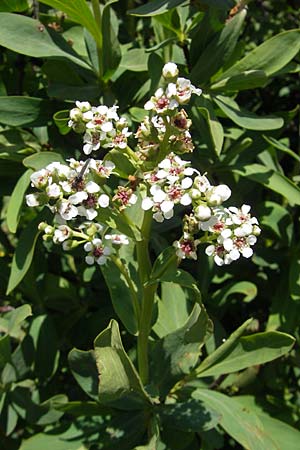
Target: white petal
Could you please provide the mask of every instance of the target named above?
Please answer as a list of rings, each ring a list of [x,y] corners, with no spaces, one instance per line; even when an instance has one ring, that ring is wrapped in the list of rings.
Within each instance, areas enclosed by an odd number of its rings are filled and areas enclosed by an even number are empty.
[[[191,178],[187,177],[185,178],[181,181],[181,187],[184,189],[189,189],[192,185],[193,184],[193,180]]]
[[[174,208],[174,203],[172,201],[166,200],[162,202],[160,206],[162,212],[166,213],[167,212],[168,212]]]
[[[164,218],[166,219],[170,219],[174,216],[174,212],[172,208],[171,210],[170,210],[166,212],[164,212]]]
[[[93,247],[92,243],[90,242],[86,242],[84,245],[84,250],[88,252],[92,251]]]
[[[248,258],[250,258],[253,254],[253,250],[249,247],[245,247],[247,248],[242,249],[241,254],[242,252],[243,257]]]
[[[213,254],[215,250],[215,246],[213,245],[209,245],[205,250],[206,255],[210,256],[213,255]]]
[[[231,251],[233,248],[233,243],[232,239],[226,238],[228,239],[224,239],[223,244],[224,247],[226,251]]]
[[[89,181],[86,185],[86,187],[85,188],[88,193],[96,193],[100,191],[100,188],[98,184],[92,181]]]
[[[159,211],[157,211],[154,215],[153,213],[153,217],[157,222],[161,222],[160,223],[164,221],[164,217],[162,213]]]
[[[187,193],[185,194],[181,197],[180,203],[184,206],[187,206],[191,204],[192,202],[192,200],[189,194]]]
[[[109,196],[105,194],[104,194],[100,195],[100,196],[98,200],[98,204],[103,208],[105,208],[109,206]]]
[[[86,256],[85,258],[85,262],[89,265],[93,265],[94,263],[95,258],[92,256]]]
[[[241,210],[242,214],[246,215],[250,212],[251,208],[252,207],[246,204],[243,204],[241,208]]]
[[[113,130],[113,126],[112,122],[107,122],[101,125],[101,130],[107,133],[108,132],[109,132]]]
[[[147,198],[144,198],[141,205],[142,209],[146,211],[152,208],[154,203],[153,202],[149,197],[145,197]]]
[[[68,198],[69,202],[75,205],[81,203],[88,198],[88,196],[87,192],[83,191],[79,191],[72,195]]]

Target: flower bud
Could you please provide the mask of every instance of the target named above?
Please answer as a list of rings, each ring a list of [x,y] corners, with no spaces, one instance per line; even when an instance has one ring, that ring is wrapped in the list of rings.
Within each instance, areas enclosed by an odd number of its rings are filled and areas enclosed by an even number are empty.
[[[196,207],[194,211],[195,212],[195,216],[198,220],[203,221],[210,219],[211,215],[211,208],[205,205],[200,205]]]
[[[177,65],[174,63],[170,62],[166,64],[165,64],[162,70],[162,74],[164,78],[174,78],[178,76],[179,72]]]

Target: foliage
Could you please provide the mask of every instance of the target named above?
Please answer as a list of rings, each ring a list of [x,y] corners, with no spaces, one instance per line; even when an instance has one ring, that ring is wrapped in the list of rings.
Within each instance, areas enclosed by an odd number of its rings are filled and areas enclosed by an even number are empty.
[[[299,170],[299,59],[300,41],[296,2],[286,2],[215,0],[178,1],[174,0],[126,1],[45,0],[39,1],[14,0],[0,2],[0,140],[1,202],[0,255],[2,303],[0,307],[0,441],[2,449],[136,449],[205,450],[237,448],[295,450],[299,447],[300,403],[297,387],[299,380],[300,257],[298,211],[300,203]],[[49,199],[37,200],[35,210],[26,206],[25,195],[31,195],[34,174],[54,162],[82,159],[81,120],[85,105],[74,101],[119,106],[118,114],[126,119],[129,128],[139,135],[139,126],[147,113],[157,101],[157,88],[163,85],[162,68],[170,61],[176,63],[182,77],[192,80],[196,95],[184,107],[192,123],[190,129],[196,149],[182,157],[194,168],[209,177],[215,187],[230,185],[233,204],[251,204],[262,230],[252,258],[219,267],[204,253],[208,243],[214,246],[216,235],[192,236],[199,253],[182,254],[183,203],[175,208],[174,217],[151,225],[152,198],[142,173],[157,173],[157,164],[165,161],[172,148],[167,138],[159,146],[159,156],[144,152],[140,140],[137,153],[135,135],[126,134],[127,144],[121,151],[101,141],[100,158],[114,173],[108,181],[97,181],[106,192],[112,210],[101,205],[101,221],[112,235],[114,229],[131,241],[101,260],[101,267],[86,264],[78,243],[68,252],[52,240],[59,227],[52,228],[52,213],[44,206]],[[111,199],[119,184],[135,193],[137,203],[119,211]],[[74,242],[91,243],[94,229],[75,229]],[[73,183],[91,176],[91,168],[83,162]],[[214,211],[208,195],[200,205],[193,199],[193,209],[205,205]],[[85,137],[86,153],[95,145]]]

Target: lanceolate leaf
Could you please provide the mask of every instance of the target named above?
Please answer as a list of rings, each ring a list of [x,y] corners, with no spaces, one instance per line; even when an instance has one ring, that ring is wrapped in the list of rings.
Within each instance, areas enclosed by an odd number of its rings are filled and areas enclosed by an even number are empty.
[[[67,59],[80,66],[86,69],[91,70],[90,66],[76,54],[63,38],[57,33],[47,28],[37,20],[25,16],[9,13],[0,13],[0,45],[19,53],[29,56],[39,58]]]
[[[33,172],[31,169],[28,169],[20,178],[17,183],[12,194],[8,205],[7,212],[7,225],[10,232],[14,233],[16,232],[19,220],[20,210],[22,206],[24,196],[27,189],[30,183],[30,177]]]
[[[268,80],[268,79],[264,71],[260,70],[249,70],[239,74],[231,76],[232,77],[225,78],[217,82],[210,86],[210,90],[215,91],[227,92],[228,91],[237,91],[251,89],[264,86]]]
[[[161,14],[184,3],[187,0],[152,0],[151,2],[147,2],[146,4],[139,7],[128,12],[132,15],[141,16],[152,16],[156,15]]]
[[[278,71],[291,61],[298,53],[300,49],[300,29],[291,30],[285,31],[271,38],[253,50],[229,69],[224,72],[221,76],[222,79],[237,75],[248,70],[261,70],[265,71],[266,75],[269,76]]]
[[[7,295],[20,283],[26,274],[30,267],[31,263],[33,259],[34,251],[37,239],[39,234],[38,225],[44,218],[45,221],[45,212],[44,210],[37,216],[38,217],[28,224],[28,225],[21,234],[18,243],[13,259],[10,276],[7,289]]]
[[[222,96],[218,96],[213,99],[219,107],[233,122],[242,127],[247,129],[254,130],[271,130],[280,128],[284,125],[284,121],[281,117],[267,116],[263,117],[242,108],[231,98]]]
[[[211,76],[215,74],[231,55],[234,50],[244,20],[246,16],[246,9],[243,9],[231,20],[227,23],[224,27],[208,45],[198,59],[191,72],[191,80],[195,83],[207,83]]]
[[[290,335],[273,331],[275,332],[265,332],[238,338],[232,347],[219,358],[215,362],[212,366],[205,369],[207,365],[206,360],[198,367],[197,371],[198,377],[214,376],[218,376],[222,374],[232,373],[256,365],[265,363],[281,356],[288,352],[294,344],[295,340]],[[214,358],[214,352],[207,358]],[[201,368],[203,363],[204,369]]]
[[[0,123],[3,124],[15,127],[26,126],[45,126],[52,120],[52,116],[58,105],[50,101],[39,98],[22,96],[0,96]],[[1,20],[1,14],[0,16],[0,22]]]
[[[254,181],[259,183],[272,190],[280,194],[286,198],[290,204],[295,204],[300,205],[300,189],[290,180],[286,177],[280,173],[266,167],[266,166],[259,164],[249,164],[251,165],[246,165],[240,168],[234,168],[233,171]]]
[[[229,435],[230,435],[244,447],[250,450],[278,450],[275,444],[265,432],[263,425],[255,413],[254,413],[249,409],[244,407],[238,402],[235,399],[214,391],[205,389],[197,389],[192,394],[193,398],[204,402],[221,414],[220,424]]]

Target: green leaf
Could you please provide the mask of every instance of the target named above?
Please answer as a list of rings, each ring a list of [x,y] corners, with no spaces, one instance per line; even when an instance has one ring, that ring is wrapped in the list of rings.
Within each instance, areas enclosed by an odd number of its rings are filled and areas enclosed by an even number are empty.
[[[249,319],[245,322],[227,338],[225,342],[215,350],[212,354],[208,355],[205,359],[200,365],[200,367],[196,369],[197,373],[199,368],[201,373],[202,372],[209,369],[215,365],[220,361],[222,361],[224,357],[234,349],[239,339],[246,331],[248,327],[251,323],[253,319]]]
[[[290,149],[285,145],[279,141],[274,138],[270,136],[263,136],[264,139],[274,148],[278,150],[287,154],[293,158],[297,161],[300,162],[300,156],[296,153]]]
[[[111,320],[109,326],[97,336],[94,342],[95,350],[95,357],[99,375],[99,400],[102,404],[126,410],[139,409],[151,404],[150,398],[145,391],[138,374],[133,364],[123,348],[118,325],[116,321]]]
[[[221,124],[218,120],[215,114],[213,106],[209,98],[205,98],[205,96],[201,96],[203,97],[197,103],[202,106],[194,107],[192,108],[192,112],[193,118],[201,136],[205,141],[207,145],[212,152],[214,156],[219,156],[222,150],[223,143],[224,139],[224,133],[223,128]]]
[[[14,127],[27,126],[42,126],[47,125],[52,119],[52,115],[58,105],[53,102],[39,98],[22,96],[24,97],[16,96],[2,96],[0,99],[0,123]],[[1,20],[1,13],[0,15],[0,22]],[[1,30],[0,35],[1,37]]]
[[[278,450],[270,441],[266,435],[262,424],[258,417],[249,409],[242,406],[235,399],[214,391],[205,389],[197,389],[191,394],[194,399],[202,401],[221,414],[221,419],[219,423],[224,430],[244,447],[250,450]]]
[[[20,326],[24,320],[28,317],[32,315],[32,310],[30,305],[29,304],[25,304],[21,306],[8,313],[5,317],[8,319],[8,323],[7,334],[13,337],[17,337],[19,333],[19,330]]]
[[[32,424],[36,424],[41,426],[53,423],[57,421],[62,417],[63,413],[55,409],[56,404],[63,404],[67,402],[67,397],[64,395],[57,395],[40,404],[35,403],[32,398],[32,393],[30,388],[19,385],[16,385],[9,394],[10,401],[12,402],[14,408],[20,417]]]
[[[151,363],[151,373],[150,377],[154,385],[156,385],[160,392],[160,395],[166,395],[174,384],[181,379],[183,375],[190,373],[191,369],[195,367],[199,357],[201,349],[210,332],[211,324],[206,312],[203,307],[196,303],[193,308],[192,312],[183,326],[153,344]]]
[[[197,432],[206,431],[215,427],[221,418],[221,414],[216,412],[214,409],[209,408],[200,401],[190,399],[189,401],[171,404],[162,404],[157,408],[157,412],[162,422],[163,427],[190,432]]]
[[[2,369],[5,365],[6,363],[10,361],[11,354],[10,339],[8,335],[7,335],[0,337],[0,369]]]
[[[218,290],[213,293],[212,298],[213,304],[219,307],[227,303],[229,297],[235,294],[242,294],[243,296],[242,301],[248,303],[252,301],[256,297],[257,293],[257,288],[255,284],[251,282],[245,281],[241,281],[236,283],[232,283]]]
[[[21,15],[9,13],[0,13],[0,45],[18,53],[33,57],[40,58],[66,59],[90,71],[91,67],[75,53],[62,36],[50,29],[46,29],[44,25],[37,20]]]
[[[165,13],[165,12],[182,4],[187,0],[153,0],[143,5],[142,5],[137,8],[128,11],[129,14],[137,16],[153,16]]]
[[[29,334],[33,340],[35,350],[34,361],[34,373],[38,376],[41,381],[48,380],[55,374],[58,366],[59,354],[57,333],[52,320],[50,316],[44,315],[35,316],[31,324]],[[50,341],[52,345],[48,345]]]
[[[293,250],[292,253],[290,260],[289,279],[289,291],[291,298],[295,301],[299,301],[300,299],[300,248],[298,244]]]
[[[0,7],[0,11],[3,12],[21,12],[26,10],[27,8],[28,10],[28,1],[26,0],[1,0]]]
[[[135,72],[144,72],[148,71],[148,62],[149,54],[146,53],[144,49],[136,48],[137,49],[128,50],[123,53],[122,56],[119,69],[127,70]]]
[[[12,405],[10,404],[9,397],[6,393],[2,394],[4,399],[1,411],[0,418],[1,429],[4,435],[8,436],[9,435],[13,432],[17,424],[18,418],[18,416]]]
[[[143,411],[133,412],[124,412],[118,411],[104,416],[84,417],[73,420],[71,425],[63,424],[51,429],[45,433],[39,433],[30,438],[23,441],[20,450],[87,450],[96,446],[98,449],[113,450],[117,449],[124,450],[130,450],[141,441],[146,430],[148,418],[148,414]]]
[[[222,79],[237,75],[249,70],[263,70],[267,76],[270,76],[281,69],[293,59],[298,53],[300,49],[300,29],[295,29],[286,31],[285,31],[271,38],[250,52],[242,59],[227,70],[221,75]]]
[[[70,19],[79,24],[85,27],[91,34],[100,47],[102,43],[102,36],[100,30],[90,9],[86,1],[84,0],[74,0],[70,2],[69,0],[41,0],[41,3],[43,3],[66,13]]]
[[[68,134],[71,130],[71,129],[68,125],[68,123],[70,119],[69,115],[70,111],[68,110],[57,111],[53,116],[53,119],[61,134],[64,135]]]
[[[101,271],[104,278],[107,286],[109,290],[111,300],[115,311],[122,322],[126,328],[131,334],[136,335],[138,328],[138,326],[133,304],[133,300],[131,291],[125,278],[120,272],[119,270],[112,261],[107,261],[107,264],[101,266]]]
[[[295,204],[300,205],[300,189],[290,180],[286,177],[280,173],[269,169],[263,165],[259,164],[249,164],[251,165],[246,165],[240,168],[234,168],[233,172],[250,179],[263,185],[267,188],[272,190],[280,194],[286,198],[291,205]]]
[[[19,220],[20,212],[22,206],[25,193],[30,183],[30,177],[33,172],[31,169],[28,169],[19,179],[13,191],[8,204],[7,211],[7,227],[12,234],[16,232]]]
[[[262,205],[258,210],[259,221],[262,227],[271,229],[276,236],[288,245],[291,245],[293,227],[291,214],[287,210],[286,208],[274,202],[266,201]]]
[[[219,81],[214,83],[210,86],[210,90],[215,92],[216,91],[226,92],[231,91],[238,91],[257,88],[258,87],[263,87],[267,83],[268,79],[264,71],[260,70],[249,70],[239,74],[225,78]]]
[[[127,154],[126,154],[115,149],[111,149],[106,155],[105,154],[104,161],[110,161],[114,163],[115,165],[114,172],[115,172],[121,177],[127,180],[129,175],[133,175],[135,173],[136,169],[132,162],[130,160]]]
[[[236,372],[252,366],[266,363],[280,357],[288,352],[294,344],[295,340],[293,337],[287,334],[274,331],[270,331],[238,338],[232,346],[220,358],[220,349],[222,346],[213,353],[197,368],[197,377],[216,376],[223,374]],[[214,353],[218,355],[213,365],[209,362],[214,358]],[[204,365],[204,371],[202,365]]]
[[[242,25],[246,16],[246,9],[244,8],[231,20],[226,23],[222,30],[218,33],[216,35],[206,47],[199,57],[190,74],[191,80],[195,83],[207,83],[210,78],[218,71],[229,58],[233,52],[235,48]]]
[[[244,407],[252,411],[256,414],[263,425],[265,431],[273,442],[271,443],[275,446],[276,450],[298,450],[299,443],[300,439],[300,431],[292,427],[288,424],[282,421],[275,418],[271,417],[262,410],[259,406],[254,403],[254,397],[250,396],[239,396],[234,398],[238,402]]]
[[[102,54],[104,79],[110,79],[112,75],[118,67],[121,60],[121,51],[119,42],[117,36],[117,30],[114,29],[111,19],[111,9],[110,4],[118,0],[115,0],[105,4],[102,13],[102,22],[103,44],[103,52]]]
[[[52,162],[60,162],[64,164],[65,164],[65,161],[60,154],[53,152],[41,152],[33,154],[27,157],[23,160],[23,165],[36,171],[46,167],[46,166]]]
[[[168,247],[162,251],[154,262],[150,277],[151,280],[159,280],[167,271],[176,272],[177,268],[177,258],[176,254],[175,249],[174,247]]]
[[[69,354],[68,357],[69,364],[74,377],[80,386],[89,396],[95,400],[98,400],[98,389],[99,377],[97,369],[94,351],[83,351],[76,349],[72,349]]]
[[[30,267],[31,263],[33,259],[34,251],[37,240],[40,233],[38,229],[38,225],[45,217],[45,211],[42,211],[23,231],[20,236],[17,247],[14,254],[11,269],[7,290],[7,295],[12,292],[15,288],[22,280],[26,274]]]
[[[239,106],[232,98],[221,96],[217,96],[213,98],[216,103],[219,107],[233,122],[242,127],[247,129],[254,130],[271,130],[280,128],[284,125],[284,121],[281,117],[267,116],[259,116],[256,114],[239,107]]]

